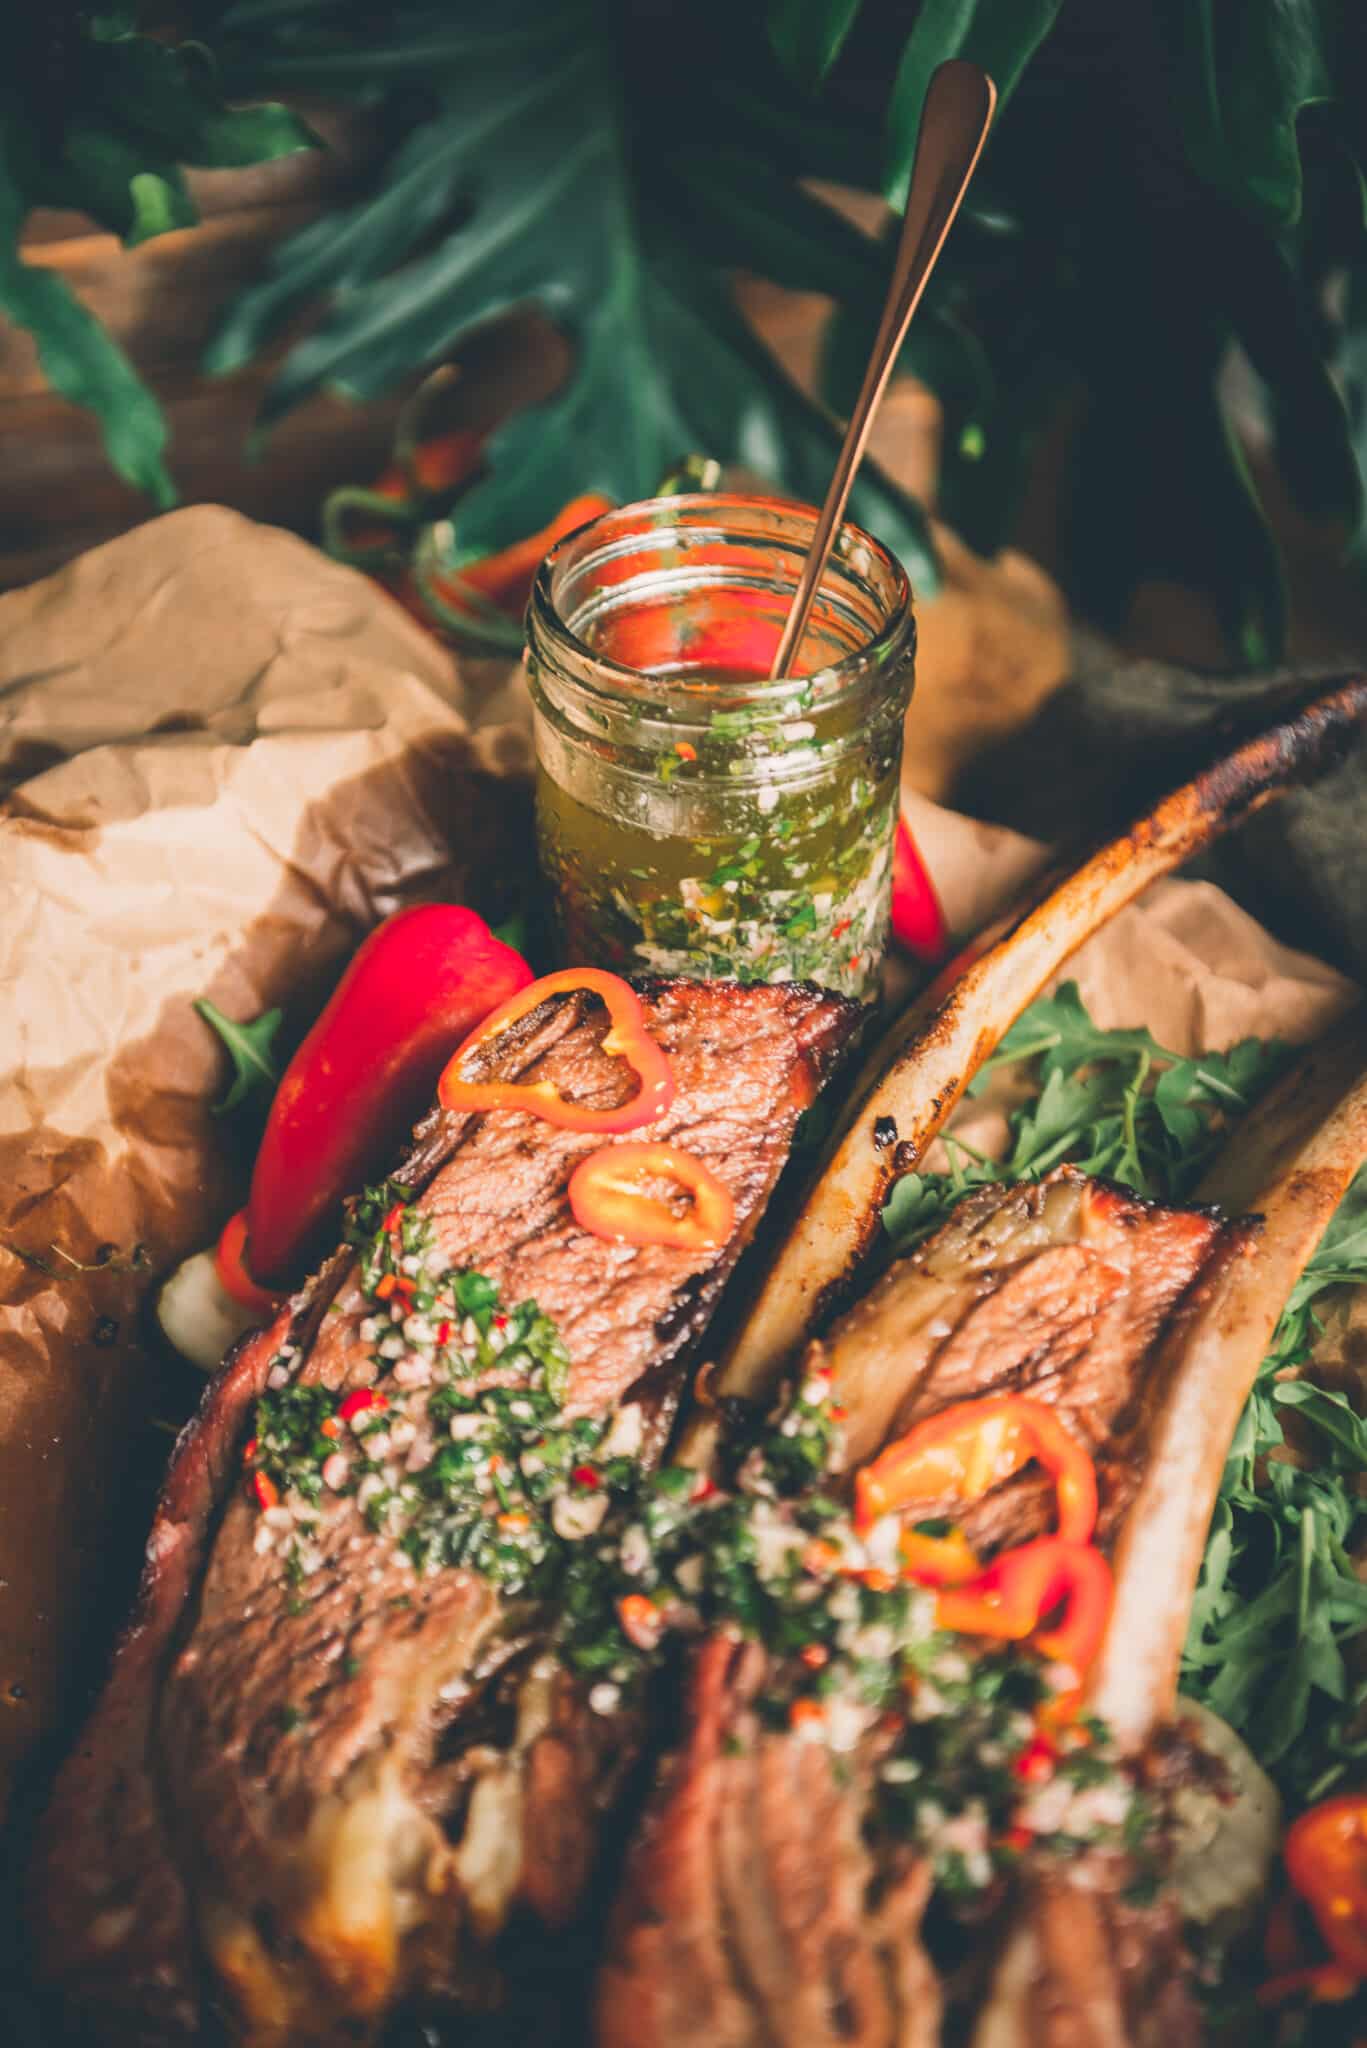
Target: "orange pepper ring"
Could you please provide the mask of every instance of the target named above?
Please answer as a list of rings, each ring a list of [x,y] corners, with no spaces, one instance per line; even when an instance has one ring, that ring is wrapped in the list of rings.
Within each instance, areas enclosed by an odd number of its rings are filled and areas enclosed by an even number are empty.
[[[443,1070],[438,1086],[438,1098],[447,1109],[466,1111],[522,1110],[563,1129],[610,1133],[631,1131],[655,1120],[670,1106],[676,1091],[675,1077],[662,1047],[650,1034],[639,998],[623,979],[602,969],[571,968],[545,976],[508,998],[466,1038]],[[487,1047],[523,1016],[553,994],[582,989],[598,995],[608,1010],[611,1025],[602,1042],[604,1051],[623,1058],[639,1078],[640,1088],[627,1102],[614,1109],[597,1109],[565,1100],[552,1083],[471,1082],[463,1078],[463,1065],[475,1051]]]
[[[1283,1858],[1290,1883],[1304,1900],[1334,1961],[1356,1978],[1367,1976],[1367,1791],[1337,1795],[1308,1810],[1293,1823],[1283,1844]]]
[[[735,1222],[734,1202],[728,1190],[702,1162],[684,1150],[663,1144],[639,1142],[599,1148],[575,1169],[568,1186],[568,1201],[578,1224],[597,1236],[638,1246],[659,1245],[688,1250],[712,1248],[726,1241]],[[641,1193],[638,1183],[644,1176],[672,1179],[693,1197],[691,1209],[679,1216],[663,1200]]]
[[[904,1530],[900,1539],[900,1557],[904,1575],[932,1588],[961,1585],[979,1576],[983,1568],[981,1561],[959,1529],[955,1528],[943,1536],[932,1536],[913,1529]]]
[[[1000,1553],[977,1579],[939,1594],[936,1606],[937,1625],[956,1633],[978,1634],[1001,1640],[1020,1640],[1031,1635],[1040,1654],[1082,1675],[1091,1664],[1103,1639],[1113,1600],[1113,1581],[1108,1561],[1095,1546],[1045,1536]],[[1054,1628],[1040,1631],[1039,1621],[1063,1601],[1064,1612]]]
[[[1058,1535],[1071,1543],[1086,1544],[1095,1528],[1098,1504],[1095,1470],[1089,1453],[1048,1404],[1020,1395],[998,1395],[958,1402],[915,1426],[860,1471],[856,1479],[856,1527],[863,1531],[883,1515],[919,1500],[931,1501],[954,1489],[961,1499],[974,1500],[1034,1459],[1054,1477],[1058,1504]]]

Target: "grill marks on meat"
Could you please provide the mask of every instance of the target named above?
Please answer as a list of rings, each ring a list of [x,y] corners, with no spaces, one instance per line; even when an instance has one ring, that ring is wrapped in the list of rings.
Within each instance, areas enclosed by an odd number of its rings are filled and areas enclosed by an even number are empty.
[[[731,2048],[807,2048],[808,2042],[910,2048],[940,2042],[941,1991],[917,1931],[930,1885],[928,1870],[885,1841],[873,1853],[865,1833],[879,1736],[842,1758],[838,1784],[824,1748],[785,1731],[755,1735],[749,1703],[764,1685],[765,1656],[753,1647],[742,1655],[723,1635],[697,1653],[690,1734],[668,1769],[630,1854],[599,1987],[603,2048],[670,2048],[703,2038]],[[1247,1229],[1206,1212],[1162,1208],[1063,1167],[1038,1184],[985,1188],[964,1201],[933,1239],[895,1267],[807,1354],[807,1368],[829,1362],[846,1415],[846,1466],[852,1471],[917,1422],[957,1402],[995,1392],[1018,1392],[1051,1403],[1097,1456],[1104,1544],[1134,1493],[1147,1410],[1146,1367],[1166,1330],[1198,1300],[1209,1276],[1246,1241]],[[1014,2048],[1184,2048],[1192,2039],[1176,1926],[1157,1908],[1142,1916],[1113,1894],[1057,1882],[1047,1867],[1031,1876],[1027,1936],[1014,1936],[1010,1960],[1032,1999],[1031,2032],[1001,2037]],[[984,1554],[1052,1527],[1053,1488],[1027,1471],[971,1505],[930,1499],[908,1513],[957,1519]],[[804,1968],[838,1954],[841,1977],[803,1978]],[[728,1755],[723,1731],[746,1727],[740,1755]],[[769,1930],[809,1928],[776,1950]]]
[[[766,1672],[763,1653],[721,1637],[703,1647],[691,1677],[688,1734],[631,1860],[598,1992],[598,2048],[689,2048],[700,2041],[719,2048],[930,2048],[939,2040],[940,1992],[918,1935],[930,1879],[926,1865],[910,1859],[893,1870],[880,1870],[862,1837],[860,1787],[840,1780],[829,1751],[762,1728],[752,1704]]]
[[[847,1465],[855,1469],[915,1424],[958,1402],[994,1393],[1024,1394],[1052,1405],[1097,1459],[1103,1540],[1133,1497],[1146,1403],[1145,1364],[1173,1315],[1191,1304],[1194,1287],[1244,1240],[1244,1227],[1225,1224],[1213,1213],[1161,1207],[1062,1167],[1038,1183],[985,1188],[963,1201],[941,1231],[912,1257],[898,1263],[811,1353],[829,1363],[847,1410]],[[925,1502],[923,1515],[953,1514],[976,1545],[990,1550],[1043,1532],[1052,1512],[1051,1488],[1028,1471],[967,1508],[948,1500]]]
[[[374,1380],[373,1346],[359,1335],[368,1307],[349,1261],[334,1260],[294,1321],[254,1340],[215,1385],[180,1448],[152,1536],[139,1614],[76,1756],[60,1779],[36,1860],[35,1925],[49,1928],[42,1972],[67,1993],[72,2036],[92,1998],[105,1999],[93,2040],[170,2043],[197,2038],[196,1946],[239,2037],[253,2045],[366,2038],[407,1992],[478,2003],[494,1994],[485,1943],[516,1904],[559,1921],[572,1917],[594,1857],[597,1815],[632,1759],[624,1730],[579,1708],[562,1676],[525,1651],[501,1671],[535,1617],[506,1611],[486,1582],[455,1569],[419,1580],[347,1502],[323,1522],[323,1564],[299,1601],[276,1556],[256,1554],[257,1513],[233,1482],[248,1410],[285,1335],[302,1342],[296,1378],[338,1391]],[[569,1409],[600,1414],[639,1386],[651,1397],[656,1443],[677,1395],[679,1363],[754,1227],[786,1157],[794,1123],[853,1025],[854,1006],[810,988],[654,983],[643,992],[648,1026],[671,1058],[678,1095],[650,1135],[695,1151],[730,1188],[737,1227],[722,1255],[611,1245],[578,1229],[564,1195],[574,1165],[603,1141],[519,1115],[429,1119],[406,1169],[445,1261],[489,1273],[510,1302],[532,1295],[558,1323],[571,1358]],[[603,1053],[604,1010],[574,995],[542,1006],[500,1053],[498,1072],[609,1106],[635,1087],[626,1064]],[[503,1697],[511,1733],[486,1741],[491,1697]],[[134,1854],[118,1820],[128,1803],[147,1821]]]

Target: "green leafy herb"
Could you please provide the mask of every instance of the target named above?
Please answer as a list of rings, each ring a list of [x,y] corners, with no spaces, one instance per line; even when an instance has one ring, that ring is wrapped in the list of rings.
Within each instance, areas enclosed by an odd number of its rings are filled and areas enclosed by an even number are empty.
[[[1144,1029],[1104,1030],[1094,1025],[1071,981],[1027,1009],[970,1086],[969,1094],[980,1094],[997,1068],[1024,1067],[1040,1092],[1011,1115],[1011,1147],[1001,1160],[987,1159],[948,1135],[945,1142],[952,1163],[948,1173],[906,1174],[894,1183],[882,1220],[897,1249],[907,1251],[937,1227],[965,1192],[986,1183],[1037,1178],[1065,1160],[1090,1174],[1122,1182],[1145,1196],[1181,1199],[1190,1193],[1235,1119],[1247,1109],[1285,1061],[1284,1047],[1249,1039],[1224,1052],[1187,1060],[1162,1048]]]
[[[284,1014],[278,1007],[268,1011],[250,1024],[242,1024],[228,1018],[210,1001],[202,998],[195,1001],[193,1007],[218,1035],[228,1052],[233,1064],[233,1078],[227,1094],[214,1107],[214,1114],[225,1115],[246,1105],[269,1101],[280,1078],[280,1072],[273,1053],[274,1042]]]
[[[1295,1805],[1312,1802],[1367,1760],[1367,1663],[1350,1646],[1367,1631],[1367,1587],[1357,1578],[1356,1559],[1367,1536],[1367,1426],[1345,1396],[1304,1378],[1321,1325],[1314,1303],[1331,1287],[1367,1282],[1367,1176],[1359,1174],[1292,1295],[1236,1435],[1224,1475],[1187,1640],[1183,1685],[1240,1731]]]

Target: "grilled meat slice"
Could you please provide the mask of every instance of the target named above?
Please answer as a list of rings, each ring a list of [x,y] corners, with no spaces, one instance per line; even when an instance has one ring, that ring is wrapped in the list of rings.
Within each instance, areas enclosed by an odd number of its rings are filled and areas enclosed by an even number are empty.
[[[826,1342],[810,1346],[809,1361],[829,1363],[847,1413],[845,1461],[852,1471],[919,1421],[957,1402],[994,1393],[1023,1394],[1052,1404],[1097,1460],[1103,1537],[1123,1513],[1139,1477],[1130,1450],[1145,1413],[1145,1365],[1157,1338],[1198,1277],[1238,1237],[1211,1211],[1166,1208],[1062,1166],[1038,1183],[985,1187],[962,1202],[941,1230],[912,1257],[898,1262],[837,1325]],[[993,1549],[1042,1533],[1051,1512],[1049,1486],[1027,1472],[968,1508],[930,1500],[919,1509],[927,1518],[951,1511],[978,1548]]]
[[[166,2044],[197,2039],[207,2005],[221,2005],[231,2034],[254,2045],[369,2039],[403,1998],[480,2004],[499,1995],[486,1944],[514,1909],[571,1919],[593,1858],[595,1817],[631,1756],[608,1717],[585,1717],[534,1652],[538,1618],[462,1568],[419,1576],[346,1496],[321,1521],[317,1565],[301,1592],[233,1479],[251,1404],[284,1353],[293,1384],[342,1391],[377,1382],[377,1358],[355,1260],[342,1253],[271,1331],[250,1340],[214,1383],[177,1451],[151,1538],[139,1610],[76,1755],[60,1777],[33,1865],[33,1916],[40,1972],[61,1998],[67,2039]],[[657,1455],[686,1357],[782,1168],[796,1119],[856,1021],[854,1007],[815,989],[655,983],[643,991],[648,1024],[672,1061],[678,1095],[650,1134],[701,1156],[735,1198],[735,1232],[720,1253],[625,1247],[586,1235],[571,1219],[564,1190],[574,1165],[600,1142],[523,1115],[430,1118],[402,1171],[447,1265],[487,1273],[510,1303],[532,1296],[557,1324],[570,1357],[568,1412],[604,1415],[630,1391],[641,1404],[643,1456]],[[498,1072],[609,1106],[630,1095],[633,1079],[602,1047],[605,1012],[574,994],[542,1005],[500,1049]],[[406,1394],[418,1451],[430,1433],[421,1389]]]
[[[769,2048],[776,2042],[811,2048],[933,2048],[939,2039],[940,1993],[917,1931],[931,1882],[928,1867],[913,1856],[877,1861],[862,1836],[864,1756],[847,1772],[826,1749],[766,1728],[754,1710],[768,1662],[759,1650],[720,1636],[700,1650],[690,1679],[688,1733],[636,1845],[598,1989],[598,2048]]]
[[[799,1729],[748,1736],[737,1759],[722,1753],[714,1731],[741,1723],[767,1685],[782,1694],[781,1674],[758,1649],[738,1658],[724,1635],[699,1652],[692,1734],[672,1763],[629,1857],[599,1988],[600,2029],[610,2048],[668,2048],[690,2036],[753,2046],[847,2039],[895,2048],[940,2040],[940,1993],[921,1941],[908,1937],[900,1961],[915,1995],[899,1996],[882,1914],[902,1915],[911,1885],[919,1911],[929,1887],[927,1870],[908,1871],[906,1849],[872,1826],[872,1791],[887,1733],[876,1723],[833,1764]],[[964,1201],[933,1239],[891,1270],[822,1342],[809,1345],[800,1382],[830,1367],[833,1391],[846,1411],[844,1463],[851,1472],[912,1425],[954,1403],[993,1392],[1019,1392],[1054,1405],[1096,1454],[1105,1543],[1137,1484],[1129,1455],[1145,1427],[1148,1365],[1162,1339],[1245,1242],[1246,1230],[1206,1212],[1161,1207],[1063,1167],[1038,1184],[985,1188]],[[998,1485],[973,1506],[930,1499],[907,1510],[912,1520],[950,1513],[984,1554],[1042,1532],[1053,1514],[1050,1489],[1023,1475]],[[870,1902],[858,1934],[823,1933],[808,1940],[805,1965],[817,1972],[807,2009],[797,2009],[798,1964],[762,1969],[754,1927],[801,1923],[806,1887]],[[789,1852],[788,1838],[816,1781],[824,1795],[802,1860]],[[1119,1939],[1120,1907],[1112,1921],[1082,1930],[1101,1940]],[[862,2005],[849,2002],[846,1975],[855,1971],[867,1989]],[[767,1811],[783,1813],[783,1828],[766,1834]],[[1059,2048],[1069,2035],[1039,2036]]]

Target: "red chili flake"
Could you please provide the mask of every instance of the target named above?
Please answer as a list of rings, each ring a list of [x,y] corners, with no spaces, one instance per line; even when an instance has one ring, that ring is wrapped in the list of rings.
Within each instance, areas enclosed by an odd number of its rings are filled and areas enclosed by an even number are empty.
[[[625,1596],[618,1601],[617,1608],[619,1623],[628,1640],[636,1647],[644,1651],[654,1650],[667,1624],[661,1612],[645,1595],[633,1593]]]
[[[829,1412],[832,1420],[838,1422],[842,1421],[847,1418],[848,1412],[847,1407],[842,1403],[835,1402],[831,1404]]]
[[[250,1464],[258,1449],[258,1438],[253,1436],[244,1447],[242,1456],[244,1464]]]
[[[811,1376],[820,1379],[829,1379],[833,1377],[834,1369],[832,1364],[828,1361],[817,1364],[811,1368]]]
[[[444,1346],[450,1341],[453,1331],[453,1323],[449,1320],[444,1320],[437,1326],[436,1339],[438,1346]]]
[[[386,1233],[392,1233],[400,1228],[406,1205],[401,1202],[396,1202],[389,1210],[382,1220],[381,1229]]]
[[[829,1652],[823,1645],[816,1643],[809,1643],[800,1651],[801,1663],[812,1669],[819,1669],[825,1666],[829,1660]]]
[[[1019,1853],[1027,1852],[1033,1844],[1034,1837],[1031,1830],[1023,1826],[1015,1825],[1008,1829],[1001,1838],[1001,1845]]]
[[[885,1593],[893,1590],[897,1583],[896,1575],[882,1569],[875,1568],[863,1570],[857,1575],[864,1586],[869,1590],[876,1593]]]
[[[273,1479],[266,1473],[258,1471],[252,1476],[252,1488],[259,1506],[263,1511],[275,1507],[279,1502],[279,1491]]]
[[[582,1464],[572,1469],[570,1476],[573,1483],[591,1489],[596,1489],[601,1483],[600,1476],[594,1468],[588,1465]]]
[[[1013,1766],[1014,1774],[1027,1783],[1036,1784],[1047,1782],[1054,1775],[1056,1758],[1052,1745],[1044,1737],[1036,1736],[1019,1755]]]
[[[856,973],[859,969],[862,955],[856,953],[849,958],[848,965],[849,970]]]
[[[320,1435],[330,1439],[335,1439],[339,1434],[339,1424],[336,1417],[328,1417],[320,1425]]]
[[[340,1421],[349,1421],[356,1415],[367,1410],[383,1411],[389,1407],[388,1396],[371,1387],[362,1387],[355,1390],[344,1399],[337,1412]]]
[[[710,1498],[719,1491],[715,1484],[707,1474],[701,1474],[690,1495],[691,1502],[700,1502]]]
[[[395,1293],[399,1281],[394,1273],[385,1273],[377,1282],[374,1289],[375,1298],[382,1301],[387,1299]]]
[[[832,927],[831,938],[838,941],[851,927],[853,920],[849,917],[844,917]]]
[[[674,751],[681,760],[688,762],[694,762],[698,758],[696,748],[689,742],[680,740],[675,743]]]
[[[826,1718],[826,1709],[819,1701],[800,1698],[792,1702],[789,1711],[790,1726],[797,1728],[805,1724],[814,1724],[824,1722]]]
[[[494,1328],[501,1330],[507,1327],[509,1319],[505,1313],[500,1312],[494,1314],[492,1318],[492,1324]]]

